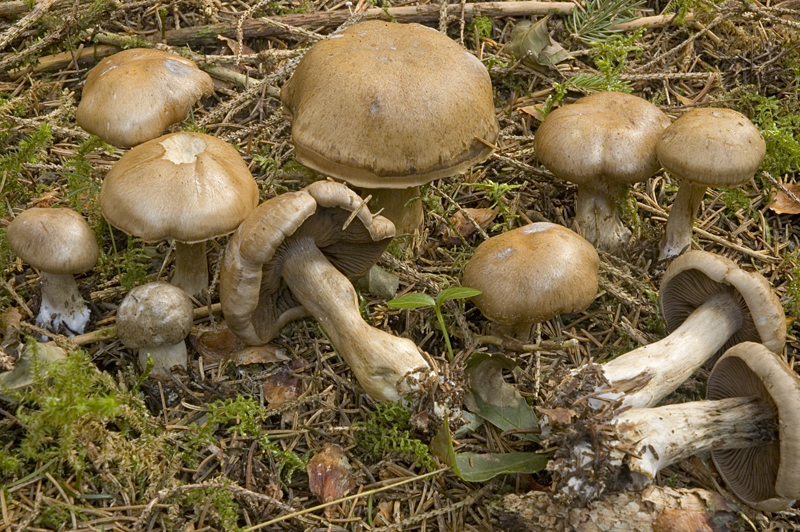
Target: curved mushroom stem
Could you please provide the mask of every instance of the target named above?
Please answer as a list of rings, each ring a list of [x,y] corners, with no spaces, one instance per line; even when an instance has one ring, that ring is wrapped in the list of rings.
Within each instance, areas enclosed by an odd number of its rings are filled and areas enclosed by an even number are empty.
[[[182,289],[188,294],[194,296],[200,293],[209,286],[209,281],[205,242],[190,244],[175,241],[175,264],[171,282],[174,285]]]
[[[766,445],[776,441],[778,421],[774,409],[758,397],[738,397],[712,401],[697,401],[654,408],[637,408],[626,411],[616,416],[613,423],[619,443],[634,449],[629,456],[628,464],[632,473],[634,489],[640,489],[654,480],[656,473],[664,467],[702,451],[746,448]]]
[[[633,391],[622,391],[622,406],[640,408],[653,406],[683,383],[691,374],[722,348],[731,336],[741,327],[742,315],[733,297],[732,288],[711,298],[689,315],[680,327],[664,339],[629,352],[601,365],[603,373],[611,385],[608,395],[614,395],[614,389],[621,390],[630,384],[636,387]]]
[[[660,251],[659,260],[671,259],[679,255],[691,245],[692,231],[696,214],[707,189],[706,185],[698,185],[682,180],[674,202],[670,210],[664,235],[660,244]]]
[[[575,224],[584,238],[600,249],[610,252],[615,252],[625,245],[631,237],[631,232],[621,221],[618,214],[619,209],[627,196],[629,186],[622,184],[587,186],[583,185],[578,187],[575,209]]]
[[[361,196],[365,198],[369,195],[373,196],[369,203],[370,211],[375,214],[379,214],[392,221],[396,229],[396,236],[412,235],[420,232],[424,224],[424,216],[423,205],[420,199],[421,192],[419,187],[411,187],[404,189],[362,189]]]
[[[66,336],[72,336],[83,333],[86,325],[90,318],[91,313],[80,294],[74,276],[70,274],[57,274],[40,271],[42,299],[39,313],[36,319],[36,326],[55,332],[59,332],[60,328],[64,327]]]
[[[143,347],[138,349],[138,355],[140,367],[144,370],[147,365],[147,355],[149,354],[153,360],[154,365],[149,375],[159,377],[169,376],[171,368],[175,366],[180,366],[187,369],[188,352],[185,340],[177,344],[165,344],[155,347]]]
[[[286,241],[290,248],[283,261],[282,276],[295,297],[320,324],[339,353],[351,368],[362,387],[374,399],[380,401],[396,401],[400,399],[402,390],[398,390],[407,374],[421,370],[430,371],[430,367],[411,340],[397,337],[368,325],[360,315],[356,291],[349,280],[328,261],[312,240],[306,238]]]

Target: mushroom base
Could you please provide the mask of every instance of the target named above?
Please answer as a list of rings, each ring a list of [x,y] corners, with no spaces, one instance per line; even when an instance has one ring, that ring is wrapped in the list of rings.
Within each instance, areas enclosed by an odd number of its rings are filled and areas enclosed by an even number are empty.
[[[80,294],[74,276],[70,274],[56,274],[44,272],[40,272],[41,282],[42,299],[39,313],[36,319],[36,325],[47,330],[71,336],[82,334],[90,318],[91,313]]]
[[[141,369],[144,370],[147,365],[147,356],[150,355],[154,364],[151,371],[150,376],[161,378],[168,378],[171,372],[171,368],[178,366],[187,369],[188,353],[186,345],[184,341],[173,345],[167,344],[155,347],[143,347],[138,349],[138,358]]]
[[[682,181],[674,202],[670,210],[664,235],[661,241],[659,260],[667,260],[676,257],[688,249],[691,245],[693,228],[695,217],[707,189],[705,185],[696,185],[689,182]]]

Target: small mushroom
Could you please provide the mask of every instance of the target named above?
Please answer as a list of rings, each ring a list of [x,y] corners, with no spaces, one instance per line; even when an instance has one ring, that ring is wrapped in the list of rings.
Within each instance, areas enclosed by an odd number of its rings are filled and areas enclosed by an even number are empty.
[[[7,227],[7,236],[10,247],[22,260],[39,270],[40,274],[42,295],[40,309],[35,323],[40,327],[55,332],[63,332],[69,336],[83,333],[91,314],[78,289],[74,274],[86,272],[94,266],[98,258],[98,247],[92,230],[81,215],[69,208],[31,208],[20,213]]]
[[[477,58],[444,34],[422,25],[367,21],[355,25],[311,47],[281,91],[281,99],[292,120],[292,136],[298,161],[321,174],[343,180],[357,187],[363,187],[362,196],[373,195],[373,205],[395,224],[398,235],[419,231],[423,221],[419,186],[434,180],[459,174],[487,158],[498,136],[499,126],[496,118],[490,77],[485,67]]]
[[[685,251],[691,244],[692,229],[696,213],[708,187],[735,187],[743,184],[752,178],[766,154],[766,144],[758,129],[742,114],[729,109],[717,108],[694,108],[681,116],[664,131],[656,147],[658,158],[662,166],[679,180],[680,186],[668,218],[665,234],[660,245],[660,259],[670,259]]]
[[[660,341],[638,348],[601,365],[604,376],[611,384],[611,389],[626,389],[622,401],[622,405],[635,408],[652,406],[673,391],[701,366],[732,346],[745,341],[762,343],[773,352],[780,353],[785,345],[786,323],[783,308],[777,296],[762,275],[741,270],[733,261],[705,251],[691,251],[675,259],[668,267],[662,279],[660,296],[662,311],[670,335]],[[632,390],[629,383],[637,383]]]
[[[411,340],[397,337],[368,325],[361,316],[356,292],[351,281],[364,275],[377,260],[394,235],[392,223],[378,215],[372,215],[361,199],[344,185],[330,181],[318,181],[300,191],[282,194],[259,205],[244,221],[229,240],[220,274],[220,301],[229,328],[249,345],[263,345],[277,335],[286,323],[310,314],[317,320],[339,353],[349,365],[364,390],[375,400],[399,400],[402,393],[409,391],[406,377],[417,370],[430,371],[430,367]]]
[[[188,295],[181,289],[171,284],[159,281],[145,284],[134,288],[124,298],[117,311],[117,331],[121,341],[126,347],[138,350],[138,357],[142,370],[146,367],[148,354],[153,360],[152,377],[168,377],[173,366],[186,368],[188,356],[185,340],[191,329],[193,322],[193,304]]]
[[[186,118],[191,108],[200,98],[212,94],[214,87],[211,77],[200,69],[191,61],[180,56],[154,49],[127,49],[102,60],[89,72],[76,113],[78,124],[85,130],[116,146],[131,147],[160,136],[167,127]]]
[[[100,194],[101,212],[110,224],[129,234],[147,241],[156,241],[168,238],[174,239],[176,254],[172,283],[184,289],[190,295],[198,294],[208,286],[208,269],[204,242],[232,232],[258,203],[258,187],[246,164],[234,147],[217,138],[206,134],[185,132],[166,135],[134,147],[117,162],[102,182]]]
[[[578,99],[575,103],[558,108],[547,115],[535,134],[534,147],[538,160],[558,178],[574,183],[578,186],[575,210],[575,225],[587,240],[601,249],[614,252],[625,245],[630,238],[631,232],[621,221],[618,214],[627,196],[630,185],[648,179],[658,170],[660,165],[656,156],[656,143],[671,120],[660,109],[646,100],[629,94],[614,92],[602,92]]]
[[[486,240],[479,245],[465,267],[461,285],[482,290],[480,295],[470,298],[487,318],[500,325],[499,333],[523,340],[528,339],[532,325],[552,318],[561,313],[581,311],[590,305],[597,294],[599,258],[596,249],[577,233],[559,225],[547,222],[536,222],[501,234]]]
[[[761,344],[745,342],[731,348],[716,363],[709,377],[706,400],[659,407],[626,410],[615,418],[614,425],[620,443],[631,448],[629,463],[635,487],[652,482],[657,472],[672,463],[703,451],[710,451],[718,470],[734,493],[748,505],[764,511],[787,510],[800,496],[800,377],[786,362]]]

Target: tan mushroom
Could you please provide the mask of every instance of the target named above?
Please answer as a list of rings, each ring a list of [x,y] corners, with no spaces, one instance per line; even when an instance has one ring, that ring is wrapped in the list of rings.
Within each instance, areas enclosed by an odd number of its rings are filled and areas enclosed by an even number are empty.
[[[185,132],[170,134],[134,147],[117,162],[102,182],[100,194],[100,202],[103,215],[110,224],[131,235],[139,237],[146,241],[155,241],[170,238],[175,240],[176,254],[172,283],[182,288],[191,295],[197,294],[208,286],[208,272],[204,241],[232,232],[258,203],[258,187],[243,159],[233,147],[220,139],[206,134]]]
[[[660,245],[660,259],[672,259],[690,247],[695,216],[708,187],[735,187],[743,184],[752,178],[766,154],[766,143],[756,127],[742,114],[729,109],[715,108],[695,108],[685,113],[664,131],[657,145],[658,158],[663,167],[678,179],[680,187],[670,211],[664,236]]]
[[[281,98],[292,119],[292,136],[298,161],[318,172],[363,188],[362,196],[372,195],[376,207],[397,226],[397,235],[418,231],[422,224],[422,208],[418,198],[420,185],[463,172],[489,157],[499,132],[488,71],[479,60],[445,35],[422,25],[370,21],[357,24],[311,47],[281,91]]]
[[[486,317],[500,325],[498,333],[524,340],[529,337],[532,325],[548,320],[559,314],[584,310],[591,304],[597,294],[599,259],[596,249],[577,233],[559,225],[547,222],[537,222],[515,229],[486,240],[479,245],[465,267],[461,285],[481,290],[482,294],[470,298]]]
[[[407,376],[419,370],[426,374],[431,370],[412,340],[397,337],[368,325],[361,316],[356,292],[351,282],[364,274],[377,260],[394,235],[392,223],[378,215],[373,216],[360,198],[344,185],[330,181],[319,181],[300,191],[282,194],[259,205],[245,220],[230,239],[224,256],[220,280],[220,299],[227,324],[234,333],[249,345],[263,345],[277,335],[285,324],[309,314],[317,320],[339,353],[349,365],[364,390],[375,400],[398,400],[408,389]]]
[[[613,252],[626,245],[632,232],[621,222],[619,215],[631,184],[644,181],[660,168],[655,149],[661,134],[670,122],[666,114],[648,101],[633,95],[615,92],[602,92],[578,99],[575,103],[563,106],[549,113],[536,131],[534,145],[537,159],[557,177],[578,185],[574,223],[587,240],[601,249]]]
[[[130,147],[160,136],[167,127],[186,118],[191,108],[199,99],[212,93],[214,89],[212,78],[200,69],[191,61],[180,56],[154,49],[139,49],[125,50],[104,59],[89,72],[76,113],[78,124],[85,130],[98,136],[105,141],[120,147]]]
[[[86,272],[94,266],[98,258],[98,247],[93,232],[84,218],[76,212],[67,208],[31,208],[20,213],[7,227],[7,238],[12,251],[40,272],[42,299],[36,323],[39,327],[71,336],[82,334],[91,314],[78,289],[74,274]]]

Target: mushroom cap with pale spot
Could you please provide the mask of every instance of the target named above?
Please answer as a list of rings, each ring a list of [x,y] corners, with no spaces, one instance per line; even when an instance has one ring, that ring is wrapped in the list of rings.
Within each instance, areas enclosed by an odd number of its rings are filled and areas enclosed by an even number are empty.
[[[98,258],[98,247],[94,234],[83,216],[68,208],[37,208],[28,209],[17,215],[7,228],[7,236],[10,247],[22,260],[42,271],[55,274],[73,274],[85,272],[93,268]]]
[[[599,258],[594,247],[580,235],[562,226],[547,222],[537,222],[512,230],[484,241],[477,248],[465,267],[461,285],[481,290],[483,294],[470,298],[487,318],[504,325],[513,325],[542,322],[562,313],[580,311],[588,307],[597,295]]]
[[[116,146],[130,147],[157,137],[169,126],[185,119],[191,108],[199,99],[212,93],[214,89],[213,81],[209,75],[201,70],[191,61],[180,56],[154,49],[139,48],[126,50],[103,59],[88,73],[76,115],[77,123],[85,130]]]
[[[233,232],[258,202],[259,194],[257,185],[244,160],[231,145],[213,136],[191,131],[166,135],[134,147],[117,162],[102,182],[100,194],[101,212],[110,224],[131,235],[139,237],[146,241],[155,241],[170,238],[186,243],[196,243]]]
[[[298,161],[320,173],[345,180],[356,186],[371,188],[408,188],[460,173],[488,157],[499,133],[489,72],[477,58],[444,34],[422,25],[369,21],[357,24],[312,46],[282,89],[281,98],[292,119],[292,136]]]

